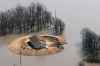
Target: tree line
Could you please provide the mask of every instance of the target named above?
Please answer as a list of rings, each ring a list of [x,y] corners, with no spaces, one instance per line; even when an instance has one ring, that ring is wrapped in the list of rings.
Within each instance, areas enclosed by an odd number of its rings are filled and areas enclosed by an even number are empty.
[[[27,33],[31,33],[35,32],[46,31],[53,34],[58,35],[63,33],[65,24],[64,23],[62,20],[56,17],[53,17],[49,11],[47,11],[47,10],[42,4],[38,3],[32,3],[27,7],[26,7],[19,5],[14,8],[6,10],[7,11],[1,12],[0,13],[0,35],[10,34],[14,34]]]
[[[100,36],[99,36],[94,32],[87,28],[86,28],[82,30],[82,51],[83,61],[85,61],[91,63],[100,63]]]

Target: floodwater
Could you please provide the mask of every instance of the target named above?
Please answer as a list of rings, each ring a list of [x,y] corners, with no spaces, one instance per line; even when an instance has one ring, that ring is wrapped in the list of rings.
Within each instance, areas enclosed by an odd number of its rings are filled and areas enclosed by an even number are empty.
[[[64,66],[68,65],[69,66],[78,66],[78,63],[80,59],[79,60],[78,50],[77,52],[78,49],[73,46],[69,45],[66,45],[65,48],[66,49],[62,52],[54,55],[44,56],[22,56],[22,65],[25,66],[62,66],[60,65]],[[0,54],[1,52],[0,57],[1,58],[3,59],[0,59],[0,65],[7,66],[11,66],[12,64],[16,64],[18,66],[19,64],[19,56],[16,56],[10,53],[7,48],[7,45],[4,46],[3,45],[0,49]]]
[[[54,55],[42,56],[22,56],[22,66],[78,66],[78,64],[80,61],[81,60],[80,55],[80,45],[76,44],[78,43],[72,42],[75,41],[71,38],[72,36],[69,37],[67,34],[71,35],[69,34],[72,34],[67,32],[66,34],[66,30],[69,28],[66,28],[65,33],[66,38],[65,36],[65,38],[68,43],[69,44],[65,45],[65,47],[64,51],[63,51],[59,53]],[[19,66],[19,62],[20,64],[19,60],[19,56],[14,55],[9,52],[7,46],[8,44],[2,40],[6,40],[6,39],[2,39],[0,42],[1,45],[0,50],[0,54],[1,52],[0,56],[1,60],[0,58],[0,65],[5,66],[10,66],[14,64],[17,66]],[[8,40],[10,38],[7,37]],[[70,33],[70,30],[69,31]]]
[[[53,16],[55,12],[54,12],[56,9],[56,13],[57,17],[61,17],[61,19],[63,19],[66,24],[66,30],[65,32],[66,40],[68,43],[68,45],[66,45],[64,51],[58,54],[47,56],[38,56],[40,57],[33,56],[27,57],[29,56],[23,57],[22,58],[22,66],[78,66],[78,64],[81,59],[80,54],[81,56],[80,51],[80,45],[77,44],[81,41],[80,35],[81,37],[80,32],[83,28],[87,27],[91,29],[99,35],[100,35],[100,6],[99,8],[100,4],[100,0],[38,0],[39,1],[41,1],[53,14]],[[13,66],[11,65],[16,64],[16,66],[20,66],[18,65],[19,63],[19,57],[14,55],[13,55],[8,51],[6,42],[0,41],[1,46],[0,47],[0,66]],[[27,3],[29,3],[33,1],[33,0],[0,0],[0,10],[3,10],[14,7],[16,3],[18,3],[22,4],[27,5]],[[37,0],[35,0],[36,2]]]

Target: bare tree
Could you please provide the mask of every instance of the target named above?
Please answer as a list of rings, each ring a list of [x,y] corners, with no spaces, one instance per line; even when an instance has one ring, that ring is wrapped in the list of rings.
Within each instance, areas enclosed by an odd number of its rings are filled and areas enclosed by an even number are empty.
[[[44,31],[48,31],[48,27],[49,28],[50,28],[49,30],[54,30],[51,32],[55,32],[52,34],[58,35],[62,33],[64,29],[64,24],[60,19],[56,18],[53,17],[50,12],[46,10],[46,9],[42,4],[38,3],[32,3],[30,6],[26,7],[20,5],[15,8],[10,9],[0,14],[0,32],[4,34],[5,33],[9,34],[13,33],[17,34],[24,33],[30,33]],[[52,28],[50,27],[55,26]]]

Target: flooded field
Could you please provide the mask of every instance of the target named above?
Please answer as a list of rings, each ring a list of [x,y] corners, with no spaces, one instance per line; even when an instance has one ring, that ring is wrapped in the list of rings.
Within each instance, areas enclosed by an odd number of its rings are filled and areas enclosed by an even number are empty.
[[[66,47],[64,51],[58,54],[46,56],[37,56],[39,57],[35,56],[29,56],[31,57],[26,56],[22,56],[22,65],[25,66],[29,66],[27,65],[31,66],[35,66],[33,65],[38,66],[55,66],[53,65],[58,66],[62,66],[60,65],[67,66],[65,65],[73,66],[77,66],[80,59],[79,58],[77,50],[75,47],[68,45],[70,46],[64,46]],[[19,56],[15,56],[10,53],[7,48],[7,46],[4,46],[0,48],[0,53],[1,51],[0,58],[3,58],[1,59],[0,60],[0,65],[7,66],[11,66],[12,64],[16,64],[18,66],[19,64]]]
[[[53,55],[43,56],[22,56],[22,66],[78,66],[78,64],[82,58],[81,56],[80,49],[81,43],[79,46],[80,40],[81,42],[81,37],[80,33],[83,28],[87,28],[87,27],[89,28],[99,35],[100,35],[100,6],[99,8],[100,4],[100,0],[0,0],[0,10],[3,11],[7,10],[8,9],[12,8],[16,6],[16,4],[21,4],[25,6],[29,5],[31,2],[36,1],[34,2],[38,1],[47,7],[47,8],[52,14],[53,15],[61,18],[65,23],[66,24],[65,33],[66,40],[68,43],[69,44],[65,45],[65,48],[63,52]],[[7,39],[3,39],[1,40],[0,38],[0,66],[13,66],[14,63],[16,65],[14,66],[19,66],[19,59],[20,61],[19,56],[16,56],[12,54],[8,51],[7,45],[8,45],[6,41],[5,43],[5,40],[8,41],[8,38],[10,40],[9,36]],[[86,66],[100,66],[99,64],[86,64]],[[56,10],[56,14],[55,12]]]
[[[81,57],[80,57],[80,45],[79,44],[78,45],[75,38],[72,38],[73,36],[70,36],[70,37],[68,35],[65,35],[66,36],[66,41],[69,43],[67,45],[65,45],[65,48],[64,51],[61,52],[59,53],[54,55],[48,55],[48,56],[22,56],[22,66],[66,66],[67,64],[68,66],[78,66],[78,64],[80,62],[81,59]],[[12,65],[15,64],[16,66],[19,66],[19,63],[21,63],[19,62],[19,56],[17,56],[10,53],[8,50],[7,45],[9,45],[7,43],[2,40],[5,40],[8,41],[7,39],[4,39],[5,38],[1,39],[0,44],[1,44],[0,51],[2,53],[0,54],[0,58],[2,58],[2,59],[0,59],[0,65],[3,65],[3,66],[10,66]],[[69,33],[67,32],[69,30],[69,32],[71,32],[69,29],[69,28],[66,28],[65,33],[66,34],[66,31],[68,34],[71,35],[73,32],[72,33]],[[7,37],[9,40],[11,37]],[[67,29],[68,29],[68,30]],[[75,37],[75,36],[74,36]]]

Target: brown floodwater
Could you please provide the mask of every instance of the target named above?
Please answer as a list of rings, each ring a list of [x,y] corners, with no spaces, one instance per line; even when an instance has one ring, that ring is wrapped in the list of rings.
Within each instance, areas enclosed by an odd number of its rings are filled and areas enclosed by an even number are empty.
[[[69,45],[65,45],[65,47],[64,51],[63,51],[59,53],[54,55],[42,56],[22,56],[22,65],[25,66],[67,66],[65,65],[72,66],[78,66],[78,62],[80,61],[79,50],[77,47],[72,45],[73,44],[67,44]],[[0,53],[1,51],[0,58],[1,58],[0,61],[0,65],[6,66],[10,66],[14,64],[17,66],[19,66],[19,56],[14,55],[9,52],[7,46],[8,45],[5,45],[6,42],[1,41],[1,44],[5,44],[1,46],[3,47],[0,47]]]

